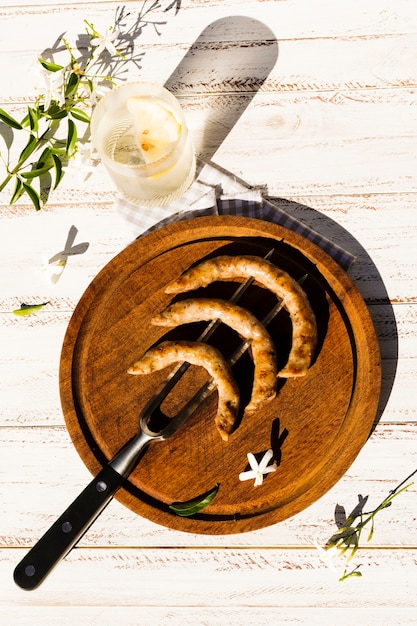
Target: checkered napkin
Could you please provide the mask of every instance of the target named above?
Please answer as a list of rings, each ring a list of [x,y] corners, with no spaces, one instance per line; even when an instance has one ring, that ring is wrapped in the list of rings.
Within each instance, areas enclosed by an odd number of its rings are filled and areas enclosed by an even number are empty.
[[[354,256],[294,217],[265,197],[262,189],[252,187],[214,164],[198,162],[196,180],[189,189],[178,199],[164,207],[146,207],[138,206],[121,197],[116,202],[117,210],[126,221],[136,237],[175,221],[208,215],[231,215],[258,218],[281,225],[303,236],[320,247],[340,265],[344,270],[348,270],[355,260]]]

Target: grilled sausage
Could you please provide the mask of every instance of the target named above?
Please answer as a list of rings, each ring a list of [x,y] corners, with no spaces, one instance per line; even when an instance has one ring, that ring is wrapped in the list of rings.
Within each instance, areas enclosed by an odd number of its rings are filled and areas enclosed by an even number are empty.
[[[230,279],[253,277],[255,281],[272,292],[283,301],[283,305],[290,315],[292,326],[292,344],[288,360],[285,366],[279,373],[279,377],[293,377],[305,375],[310,366],[317,340],[317,330],[315,317],[305,292],[300,286],[288,273],[266,260],[256,256],[247,255],[243,256],[229,256],[223,255],[202,262],[184,272],[180,277],[169,284],[166,289],[166,293],[175,294],[192,290],[205,286],[216,281],[224,281]]]
[[[215,424],[223,440],[227,441],[236,421],[240,402],[239,389],[229,366],[220,352],[214,347],[201,342],[179,341],[165,341],[151,348],[137,361],[128,369],[128,373],[136,375],[147,374],[164,368],[171,364],[185,361],[198,366],[204,367],[212,377],[218,392],[218,405]]]
[[[253,412],[264,402],[275,398],[277,370],[275,346],[269,334],[265,328],[252,313],[241,307],[224,300],[207,298],[194,298],[186,300],[179,301],[170,305],[158,315],[153,317],[152,324],[171,327],[194,322],[218,319],[223,323],[229,326],[245,339],[249,340],[254,364],[254,376],[252,392],[250,402],[246,408],[246,412]]]

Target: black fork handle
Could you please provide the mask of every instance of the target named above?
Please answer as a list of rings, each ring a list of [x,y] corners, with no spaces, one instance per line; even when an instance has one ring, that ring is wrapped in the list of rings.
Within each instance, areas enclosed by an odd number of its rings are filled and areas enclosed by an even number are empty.
[[[52,570],[66,555],[85,533],[94,521],[110,501],[116,491],[122,484],[125,478],[113,469],[111,465],[107,465],[100,472],[87,486],[65,511],[53,524],[32,548],[17,566],[14,571],[14,580],[19,587],[28,590],[35,589],[46,577]]]

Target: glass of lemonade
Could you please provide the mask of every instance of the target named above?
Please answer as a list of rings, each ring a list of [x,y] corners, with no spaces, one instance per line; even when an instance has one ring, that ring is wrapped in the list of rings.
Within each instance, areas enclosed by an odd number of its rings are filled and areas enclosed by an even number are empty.
[[[127,199],[136,204],[148,206],[165,205],[183,194],[193,181],[195,174],[195,154],[183,112],[176,98],[162,86],[149,82],[133,82],[123,84],[114,88],[100,100],[94,110],[91,121],[91,130],[92,140],[95,147],[118,189]]]

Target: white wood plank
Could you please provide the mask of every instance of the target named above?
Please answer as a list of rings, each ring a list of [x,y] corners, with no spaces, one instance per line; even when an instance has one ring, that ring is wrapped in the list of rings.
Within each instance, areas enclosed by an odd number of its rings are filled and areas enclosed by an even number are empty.
[[[413,550],[392,551],[380,550],[363,550],[360,555],[362,578],[338,583],[339,572],[320,562],[314,550],[275,549],[271,550],[186,550],[180,549],[126,550],[76,549],[67,557],[38,590],[29,593],[16,587],[10,577],[13,566],[22,554],[22,550],[2,550],[0,572],[4,584],[1,590],[2,604],[31,608],[29,604],[54,606],[67,605],[70,599],[73,606],[96,607],[100,606],[173,607],[204,607],[212,610],[237,608],[241,610],[254,607],[325,608],[365,609],[371,607],[408,609],[417,606],[413,579],[409,572],[414,566],[417,553]]]
[[[332,95],[306,95],[299,99],[293,94],[258,93],[241,117],[236,121],[236,96],[224,95],[219,103],[217,96],[181,98],[194,140],[197,153],[205,159],[211,158],[222,167],[251,184],[267,186],[269,195],[287,198],[305,196],[310,196],[415,192],[417,163],[416,139],[417,117],[414,94],[409,89],[398,98],[393,90],[383,103],[378,92],[370,90],[359,94],[359,98],[352,99],[347,91],[339,101],[331,102]],[[102,166],[98,166],[84,187],[85,201],[101,202],[108,191],[114,191],[114,187]],[[79,189],[79,180],[69,173],[51,199],[60,204],[74,198],[75,191]],[[265,179],[265,163],[273,165],[274,176]],[[396,129],[387,133],[387,119],[395,120]],[[11,195],[11,190],[2,192],[0,199],[6,203]],[[204,129],[210,127],[210,136],[205,135]],[[218,111],[219,106],[223,109],[220,121]]]
[[[51,301],[51,309],[58,307],[62,310],[72,311],[87,286],[105,264],[134,239],[121,217],[110,206],[98,206],[94,208],[88,203],[76,203],[72,206],[56,206],[37,212],[31,207],[22,211],[17,207],[6,209],[5,218],[8,212],[11,218],[3,220],[1,238],[2,242],[0,276],[2,287],[2,297],[8,300],[6,310],[19,306],[22,299],[38,297],[42,301]],[[63,249],[69,230],[73,224],[78,230],[75,243],[87,242],[89,246],[85,253],[70,258],[64,271],[56,284],[52,282],[46,269],[50,258]],[[28,318],[28,325],[32,324]]]
[[[21,292],[16,296],[3,300],[2,307],[5,312],[0,315],[0,339],[2,346],[0,361],[0,386],[2,397],[0,409],[0,425],[63,425],[63,419],[59,397],[59,363],[62,344],[75,300],[72,294],[52,301],[45,309],[32,316],[22,318],[14,316],[11,312],[12,307],[19,308],[20,302],[25,300],[26,292]],[[417,421],[414,382],[417,373],[416,346],[416,313],[414,305],[394,305],[394,319],[389,305],[371,305],[370,310],[374,321],[383,359],[383,381],[381,397],[385,403],[391,393],[388,403],[384,408],[383,420],[388,423]],[[36,302],[43,301],[46,293],[42,292],[37,296],[32,296]],[[397,351],[399,360],[397,364]]]
[[[246,110],[233,130],[216,152],[215,160],[222,166],[253,184],[264,184],[265,156],[274,166],[275,175],[268,183],[269,194],[284,197],[305,195],[346,194],[348,184],[349,193],[359,193],[415,191],[415,166],[416,150],[413,130],[400,137],[387,135],[385,128],[387,119],[396,117],[396,107],[393,102],[381,104],[372,103],[372,94],[367,102],[346,99],[346,105],[326,103],[322,98],[309,95],[308,102],[297,104],[291,96],[258,94],[253,105]],[[406,128],[412,128],[409,123],[414,115],[408,107],[401,116]],[[262,115],[257,110],[258,106],[262,108]],[[346,119],[351,127],[346,129]],[[214,146],[208,146],[210,152]]]
[[[31,206],[4,207],[4,214],[10,217],[3,224],[4,243],[1,254],[5,260],[0,269],[4,297],[14,300],[23,297],[35,288],[38,295],[46,299],[64,297],[69,306],[74,306],[88,284],[103,265],[132,240],[133,235],[112,207],[112,202],[93,205],[88,199],[89,191],[85,191],[81,202],[77,206],[52,204],[41,214],[36,214]],[[394,303],[415,301],[415,278],[417,274],[417,261],[414,253],[416,220],[412,194],[378,194],[369,196],[361,194],[357,196],[319,197],[292,196],[291,200],[274,199],[278,204],[356,255],[358,259],[350,273],[366,300],[380,302],[389,299]],[[79,237],[90,242],[90,249],[85,255],[72,259],[57,287],[47,289],[41,273],[42,259],[47,258],[62,246],[69,228],[73,222],[79,229]],[[76,189],[62,192],[60,200],[66,195],[76,197]],[[8,271],[9,263],[15,268],[13,275]]]
[[[415,84],[416,48],[414,34],[417,18],[408,3],[397,4],[396,19],[388,21],[383,8],[378,11],[374,5],[368,12],[357,2],[349,16],[325,4],[312,12],[307,3],[302,3],[297,14],[302,20],[294,21],[294,9],[289,2],[246,2],[236,5],[232,16],[227,4],[220,2],[218,6],[191,6],[186,3],[176,16],[172,10],[166,13],[161,8],[148,14],[137,36],[137,52],[140,56],[139,68],[131,63],[129,78],[139,76],[164,82],[197,38],[203,47],[186,67],[183,82],[188,90],[211,92],[207,63],[213,67],[215,90],[244,77],[251,82],[262,60],[252,50],[235,46],[234,42],[277,39],[278,45],[278,58],[265,88],[282,91],[313,91],[351,89],[385,88],[389,86],[411,86]],[[87,14],[84,5],[47,7],[42,11],[29,9],[20,11],[5,9],[1,19],[2,45],[7,54],[8,63],[13,64],[13,54],[19,62],[20,73],[5,77],[0,90],[8,102],[27,100],[31,65],[41,51],[54,43],[55,39],[64,32],[71,38],[85,31],[83,20],[87,17],[101,31],[113,22],[117,3],[93,4]],[[49,41],[45,39],[44,20],[53,19],[54,30]],[[139,5],[133,5],[127,22],[130,27],[137,18]],[[228,23],[224,26],[209,27],[221,17]],[[154,18],[159,24],[156,29],[150,24]],[[387,32],[387,23],[397,25]],[[337,36],[343,27],[344,36]],[[403,23],[402,31],[396,30]]]
[[[168,626],[222,626],[226,623],[232,626],[268,626],[272,624],[319,626],[334,624],[341,626],[351,626],[352,622],[369,626],[415,625],[415,608],[369,607],[359,608],[345,607],[341,609],[335,608],[299,608],[287,607],[283,608],[247,606],[243,608],[195,607],[161,607],[139,605],[141,606],[122,606],[88,607],[66,606],[64,611],[62,607],[49,606],[13,607],[3,607],[3,614],[10,626],[26,626],[28,619],[33,626],[55,626],[58,621],[63,626],[72,626],[76,623],[82,623],[86,626],[92,626],[98,623],[102,626],[112,626],[116,623],[121,626],[131,626],[138,623],[149,625]]]
[[[133,234],[114,209],[112,198],[102,203],[100,194],[95,205],[86,184],[82,191],[61,189],[60,196],[38,215],[29,204],[3,208],[2,243],[1,255],[4,260],[0,267],[3,297],[11,301],[31,292],[43,297],[64,298],[69,306],[74,306],[88,283],[105,263],[133,239]],[[415,232],[417,221],[413,194],[361,194],[349,196],[296,196],[273,198],[277,204],[357,256],[357,261],[349,272],[368,302],[384,302],[389,297],[393,303],[415,301],[416,259],[414,252]],[[62,246],[69,228],[73,223],[80,229],[77,241],[90,241],[90,250],[83,255],[72,259],[55,289],[48,288],[41,271],[43,259],[53,254]],[[68,200],[78,196],[81,200],[72,205]],[[9,265],[15,267],[12,275],[8,269]],[[8,302],[5,310],[10,310],[12,303]]]
[[[273,198],[277,204],[316,230],[348,250],[357,257],[357,261],[348,272],[368,302],[384,302],[389,298],[392,303],[415,302],[415,278],[417,274],[415,263],[414,244],[417,225],[414,193],[360,194],[329,196],[295,196]]]
[[[130,547],[185,546],[189,547],[206,546],[220,547],[225,546],[284,546],[312,547],[316,541],[323,545],[336,530],[334,514],[336,504],[343,505],[348,514],[357,505],[359,493],[369,497],[366,511],[373,510],[401,482],[417,468],[416,436],[414,426],[380,424],[344,477],[319,500],[299,514],[277,525],[249,533],[220,536],[197,535],[172,531],[140,517],[130,511],[114,500],[80,542],[80,546]],[[3,521],[0,542],[2,546],[27,548],[35,542],[81,491],[91,478],[72,445],[65,428],[14,428],[1,428],[2,448],[2,467],[0,477],[0,513]],[[406,492],[398,496],[391,507],[378,514],[371,546],[413,547],[417,544],[415,484]],[[361,544],[368,545],[366,531]]]
[[[350,274],[368,303],[380,340],[383,363],[384,411],[380,423],[345,476],[318,501],[286,522],[252,533],[222,537],[209,537],[171,531],[140,518],[114,500],[79,544],[37,592],[22,592],[12,581],[12,569],[33,542],[91,479],[68,437],[59,402],[58,375],[60,347],[71,312],[90,280],[133,236],[114,211],[115,191],[101,165],[84,185],[69,173],[40,216],[25,202],[9,208],[7,192],[0,194],[1,243],[0,274],[0,434],[2,455],[0,465],[0,614],[7,625],[92,624],[260,624],[410,624],[415,623],[416,503],[414,485],[377,516],[374,538],[360,550],[354,563],[361,563],[363,577],[337,583],[343,565],[338,562],[336,573],[320,560],[313,541],[325,542],[335,529],[334,510],[337,503],[350,512],[357,503],[358,494],[369,495],[369,507],[375,507],[398,483],[417,468],[415,439],[417,355],[416,332],[416,152],[417,11],[413,0],[352,0],[348,3],[302,0],[183,0],[179,11],[162,12],[171,0],[162,0],[151,16],[161,24],[145,26],[135,41],[141,67],[130,66],[129,76],[165,81],[182,61],[176,81],[198,151],[254,185],[262,185],[289,210],[358,256]],[[20,117],[30,99],[30,66],[37,54],[65,30],[69,36],[82,32],[84,17],[103,29],[112,22],[118,1],[97,0],[56,3],[49,0],[4,0],[0,9],[0,106]],[[72,223],[79,227],[79,239],[91,243],[87,253],[71,261],[54,289],[39,271],[42,258],[60,250]],[[33,318],[16,318],[10,311],[25,299],[50,299],[50,305]],[[278,57],[259,93],[255,79],[267,66],[271,47],[265,24],[277,41]],[[147,2],[124,1],[132,20]],[[200,47],[191,59],[184,56],[198,38]],[[236,16],[252,17],[250,25]]]
[[[223,16],[250,15],[261,19],[269,19],[268,23],[280,38],[311,38],[323,36],[350,38],[373,35],[392,35],[412,32],[416,19],[414,5],[407,0],[397,0],[394,7],[390,2],[379,0],[371,0],[365,4],[359,0],[353,0],[347,5],[335,6],[332,0],[321,0],[313,7],[309,0],[233,0],[232,10],[226,0],[213,0],[209,3],[205,0],[179,0],[180,8],[175,18],[181,25],[181,29],[168,28],[163,32],[164,38],[171,42],[188,39],[191,30],[200,28],[202,23],[210,23]],[[77,1],[54,3],[50,0],[2,0],[2,18],[6,17],[26,21],[27,14],[33,17],[37,15],[52,16],[55,20],[57,15],[65,14],[70,25],[84,19],[86,13],[95,16],[113,16],[115,9],[121,4],[113,0],[89,0],[88,3]],[[122,3],[132,12],[139,12],[143,4],[147,7],[153,6],[153,0],[142,2],[135,0],[126,0]],[[168,15],[164,15],[163,10],[172,4],[172,0],[160,0],[160,9],[152,13],[166,20],[175,13],[175,5]],[[232,30],[231,35],[238,39],[240,35]],[[216,40],[215,35],[210,38]]]

